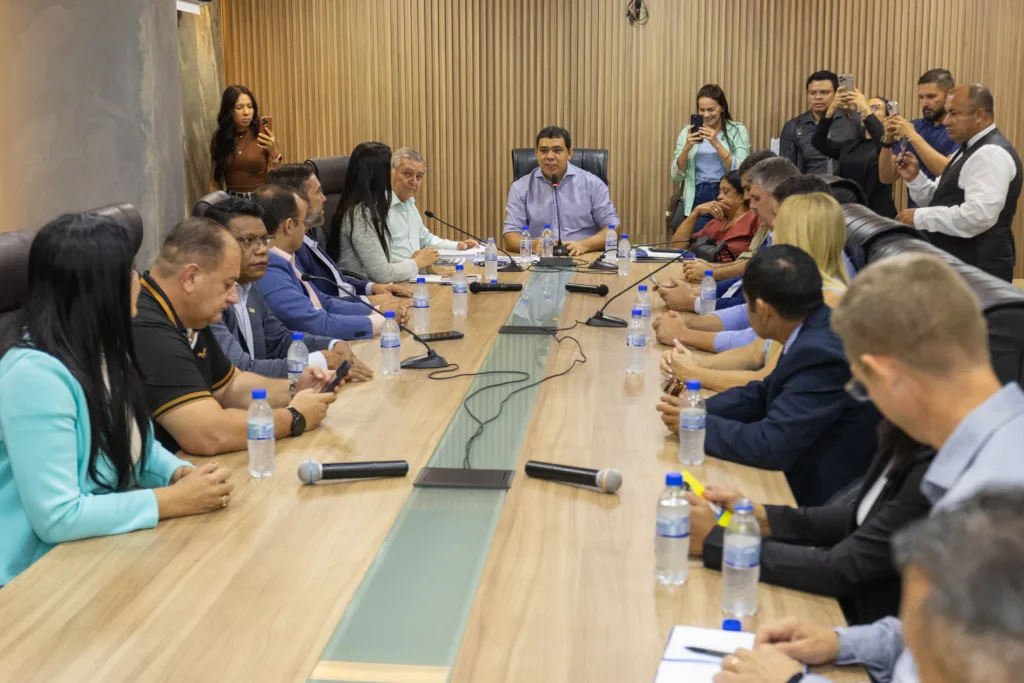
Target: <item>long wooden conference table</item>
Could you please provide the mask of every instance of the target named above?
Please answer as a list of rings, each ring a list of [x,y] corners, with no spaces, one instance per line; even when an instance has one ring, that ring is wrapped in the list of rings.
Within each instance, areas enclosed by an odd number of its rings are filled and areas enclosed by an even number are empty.
[[[266,481],[249,479],[245,452],[216,458],[230,468],[235,489],[230,506],[217,513],[162,522],[153,530],[62,544],[0,591],[0,681],[240,681],[341,681],[369,683],[652,681],[672,625],[721,626],[721,575],[693,559],[687,585],[668,590],[654,581],[654,516],[665,473],[678,469],[675,437],[668,436],[654,409],[660,394],[659,346],[649,348],[645,376],[626,377],[624,329],[578,326],[557,335],[497,335],[501,324],[570,326],[584,320],[608,299],[564,292],[565,282],[606,283],[616,292],[656,266],[636,263],[629,278],[592,271],[502,273],[501,282],[527,281],[524,297],[515,292],[472,294],[465,339],[436,344],[436,350],[463,372],[504,371],[498,374],[436,381],[419,370],[344,388],[319,430],[277,443],[277,473]],[[469,398],[469,410],[482,421],[503,412],[485,428],[467,456],[470,467],[517,470],[510,491],[413,488],[412,482],[422,466],[461,467],[467,463],[466,443],[478,426],[462,404],[469,392],[503,383]],[[838,604],[830,599],[761,584],[759,614],[744,621],[745,631],[788,614],[829,626],[845,624]],[[709,459],[691,470],[700,480],[733,486],[759,502],[793,504],[784,475]],[[300,461],[339,462],[405,459],[411,467],[407,478],[302,486],[295,473]],[[526,478],[521,466],[528,458],[622,472],[624,483],[617,496]],[[432,287],[432,330],[451,329],[450,287]],[[587,359],[567,374],[514,394],[526,384],[568,369],[581,353],[569,336],[578,340]],[[379,347],[370,341],[355,347],[370,367],[379,368]],[[866,680],[861,670],[823,670],[838,683]],[[633,291],[611,303],[608,313],[628,318]],[[403,357],[421,354],[420,345],[403,334]]]

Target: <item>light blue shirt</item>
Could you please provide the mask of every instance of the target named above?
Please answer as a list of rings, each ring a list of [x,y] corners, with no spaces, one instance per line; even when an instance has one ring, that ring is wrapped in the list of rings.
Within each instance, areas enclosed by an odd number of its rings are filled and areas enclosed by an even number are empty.
[[[157,526],[159,513],[155,494],[150,489],[168,485],[175,470],[190,464],[172,455],[155,440],[151,422],[145,436],[147,457],[144,470],[136,465],[136,475],[139,488],[110,494],[87,474],[91,431],[88,409],[82,387],[66,367],[55,358],[38,350],[15,348],[0,358],[0,546],[0,586],[8,583],[59,543],[91,537],[118,534]],[[97,461],[98,475],[107,482],[115,479],[114,468],[102,455]]]
[[[503,233],[519,232],[527,225],[533,238],[540,237],[546,224],[550,224],[555,237],[559,237],[559,223],[561,223],[561,237],[564,242],[576,241],[590,237],[610,225],[620,225],[619,219],[610,199],[608,188],[597,176],[570,163],[556,191],[538,168],[514,182],[509,191]],[[558,195],[556,213],[555,195],[557,191]]]
[[[236,283],[236,289],[238,296],[238,301],[232,305],[236,314],[239,324],[240,330],[246,342],[247,348],[251,353],[254,348],[252,327],[250,318],[247,309],[247,302],[252,283],[244,284]]]
[[[389,251],[389,260],[394,264],[411,258],[416,251],[425,248],[445,249],[452,250],[457,249],[458,241],[444,239],[433,234],[426,227],[416,205],[414,196],[404,202],[400,201],[396,193],[392,192],[392,198],[387,220],[388,230],[390,236]]]
[[[697,153],[695,157],[696,171],[696,184],[709,183],[718,183],[725,174],[725,171],[718,153],[709,141],[705,140],[697,146]]]
[[[789,349],[796,339],[799,333],[802,328],[803,322],[795,328],[784,344],[782,351],[782,354],[785,354]]]

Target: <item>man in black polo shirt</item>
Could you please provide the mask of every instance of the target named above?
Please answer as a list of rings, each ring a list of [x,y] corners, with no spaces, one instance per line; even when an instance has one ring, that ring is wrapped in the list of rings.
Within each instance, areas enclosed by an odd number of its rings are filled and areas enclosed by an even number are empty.
[[[236,300],[235,282],[239,274],[241,253],[238,244],[224,227],[209,219],[193,218],[178,224],[167,237],[152,270],[144,275],[133,326],[134,347],[146,384],[147,402],[156,426],[156,438],[172,452],[183,450],[198,455],[210,455],[241,450],[247,447],[247,412],[253,389],[265,389],[274,413],[276,438],[296,436],[319,425],[326,414],[327,406],[335,400],[335,393],[319,393],[331,376],[318,368],[308,368],[293,388],[287,379],[270,379],[232,367],[208,325],[220,320],[224,310]]]

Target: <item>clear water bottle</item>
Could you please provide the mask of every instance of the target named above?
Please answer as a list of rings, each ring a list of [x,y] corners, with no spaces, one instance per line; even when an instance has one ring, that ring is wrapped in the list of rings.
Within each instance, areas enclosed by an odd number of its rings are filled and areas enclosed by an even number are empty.
[[[528,226],[523,226],[521,231],[520,248],[520,257],[522,261],[527,262],[532,258],[532,237]]]
[[[685,584],[688,577],[688,562],[690,537],[690,507],[685,495],[681,473],[675,472],[666,474],[666,488],[659,498],[657,512],[655,548],[656,576],[658,582],[664,585],[677,586]]]
[[[617,252],[618,276],[628,276],[630,269],[630,259],[631,251],[628,234],[623,233],[618,243]]]
[[[698,314],[710,314],[714,312],[716,308],[717,287],[714,279],[712,270],[705,270],[705,276],[701,283],[701,293]]]
[[[652,303],[650,294],[648,294],[648,285],[639,285],[638,293],[634,301],[633,308],[639,308],[644,318],[646,335],[650,339],[653,335],[652,310]]]
[[[554,237],[550,224],[545,224],[544,227],[541,238],[542,242],[542,257],[549,258],[553,257]]]
[[[289,348],[287,356],[287,372],[288,378],[291,383],[298,381],[308,364],[309,357],[309,353],[308,349],[304,343],[304,333],[300,332],[292,332],[291,336],[292,342]]]
[[[633,308],[631,319],[627,332],[626,342],[627,348],[627,359],[626,372],[630,375],[639,375],[644,374],[646,362],[645,354],[646,342],[646,324],[643,317],[642,312],[639,308]]]
[[[679,422],[679,442],[678,459],[681,464],[690,465],[698,465],[704,463],[705,455],[704,445],[705,441],[706,413],[705,399],[700,395],[701,383],[697,380],[686,380],[686,392],[681,398],[681,406]]]
[[[252,401],[248,409],[247,422],[247,441],[249,461],[249,474],[256,479],[273,476],[275,469],[275,438],[274,413],[266,398],[266,389],[253,389],[252,394]]]
[[[381,374],[385,377],[397,377],[400,372],[400,329],[395,318],[395,311],[385,311],[385,321],[381,330],[380,338],[381,354]]]
[[[760,565],[761,536],[760,527],[754,515],[753,506],[749,500],[743,499],[734,506],[732,518],[724,535],[724,548],[722,568],[723,580],[723,611],[734,618],[755,615],[758,610],[758,586]]]
[[[604,251],[600,260],[610,260],[613,258],[613,254],[616,254],[618,246],[618,237],[614,225],[609,225],[605,238]]]
[[[452,298],[453,316],[459,316],[464,317],[468,315],[468,286],[463,264],[458,264],[455,269],[455,274],[452,281]]]
[[[413,330],[417,333],[427,333],[430,329],[430,304],[429,291],[423,277],[417,277],[413,293],[414,303]]]
[[[489,238],[485,250],[485,276],[488,280],[497,278],[498,266],[498,252],[494,238]]]

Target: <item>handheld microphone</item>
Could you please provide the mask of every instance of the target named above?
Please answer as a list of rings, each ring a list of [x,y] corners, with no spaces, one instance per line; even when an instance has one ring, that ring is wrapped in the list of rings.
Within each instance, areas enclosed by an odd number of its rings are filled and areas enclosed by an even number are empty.
[[[606,315],[604,311],[610,303],[623,294],[658,272],[679,261],[684,259],[687,253],[681,253],[675,258],[663,264],[635,282],[629,285],[616,294],[607,302],[592,316],[584,323],[589,326],[616,327],[627,327],[627,323],[624,319],[613,316]]]
[[[490,283],[472,282],[469,287],[470,291],[474,294],[484,292],[497,292],[520,291],[523,287],[522,283]]]
[[[608,468],[600,470],[588,469],[530,460],[525,465],[526,476],[567,484],[595,488],[605,493],[616,493],[622,485],[622,476],[617,470]]]
[[[558,225],[558,240],[552,251],[552,256],[558,258],[564,258],[569,256],[568,250],[564,245],[562,241],[561,230],[561,221],[558,203],[558,194],[557,190],[559,182],[557,174],[551,177],[551,184],[553,189],[556,217],[556,221]]]
[[[571,292],[597,295],[602,297],[607,295],[609,291],[608,285],[604,284],[596,285],[576,283],[567,283],[565,287],[566,292]]]
[[[357,463],[322,463],[311,460],[307,460],[300,463],[297,473],[300,480],[304,484],[314,484],[320,481],[345,480],[392,477],[405,477],[410,467],[406,461],[384,461]]]
[[[418,335],[410,329],[398,322],[396,317],[396,322],[400,329],[410,334],[412,338],[424,346],[427,351],[426,355],[408,358],[400,363],[400,367],[404,369],[437,369],[449,367],[449,363],[435,351]],[[307,282],[321,280],[333,283],[331,279],[304,273],[301,277],[302,281]],[[376,307],[357,297],[354,301],[382,315],[384,314]]]
[[[488,241],[481,238],[451,224],[438,217],[434,212],[428,210],[423,213],[426,217],[437,221],[461,234],[469,237],[477,241],[482,244],[486,244]],[[495,240],[497,250],[507,256],[510,260],[509,264],[502,265],[498,268],[498,272],[523,272],[522,268],[512,257],[509,253],[497,246],[498,240]]]

